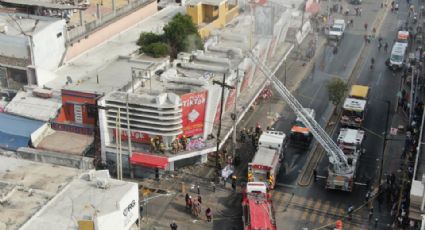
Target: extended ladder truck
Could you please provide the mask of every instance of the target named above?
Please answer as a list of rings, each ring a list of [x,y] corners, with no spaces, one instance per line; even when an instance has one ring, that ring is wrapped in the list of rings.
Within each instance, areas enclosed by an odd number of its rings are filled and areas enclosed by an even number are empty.
[[[352,191],[353,187],[352,185],[355,178],[356,166],[348,162],[347,157],[344,153],[320,125],[310,116],[306,112],[298,101],[270,70],[267,66],[260,61],[250,50],[248,55],[251,59],[260,69],[273,85],[279,94],[291,108],[299,119],[308,127],[310,131],[326,152],[329,160],[328,175],[333,175],[327,178],[327,184],[334,184],[333,180],[338,179],[338,183],[342,186],[334,187],[326,187],[329,189],[339,189],[345,191]]]

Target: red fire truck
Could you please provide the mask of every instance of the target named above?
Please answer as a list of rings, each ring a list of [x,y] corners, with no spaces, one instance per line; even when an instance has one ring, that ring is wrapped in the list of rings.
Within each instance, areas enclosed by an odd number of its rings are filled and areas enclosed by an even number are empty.
[[[265,183],[261,182],[248,182],[245,189],[243,193],[243,199],[242,203],[243,213],[243,218],[244,230],[257,230],[261,229],[268,230],[277,230],[273,207],[270,195],[267,192],[267,187]]]
[[[259,143],[259,147],[251,163],[248,164],[248,181],[253,182],[263,182],[267,184],[271,190],[274,188],[276,182],[276,178],[280,170],[281,162],[283,159],[283,151],[285,147],[286,143],[286,136],[283,132],[277,131],[266,131],[260,136]]]

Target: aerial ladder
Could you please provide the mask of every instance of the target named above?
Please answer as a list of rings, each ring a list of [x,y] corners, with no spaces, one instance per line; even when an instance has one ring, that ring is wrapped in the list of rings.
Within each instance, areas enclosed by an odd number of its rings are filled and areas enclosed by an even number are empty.
[[[276,90],[291,108],[294,112],[309,129],[318,142],[319,142],[326,152],[330,163],[328,181],[336,178],[343,179],[346,183],[351,183],[351,186],[347,184],[345,187],[351,187],[354,179],[355,169],[347,160],[347,158],[343,152],[321,126],[310,116],[299,102],[271,71],[267,66],[258,59],[252,51],[248,51],[248,56],[260,69],[261,71],[273,85]],[[346,189],[342,188],[342,190],[351,191],[351,189]]]

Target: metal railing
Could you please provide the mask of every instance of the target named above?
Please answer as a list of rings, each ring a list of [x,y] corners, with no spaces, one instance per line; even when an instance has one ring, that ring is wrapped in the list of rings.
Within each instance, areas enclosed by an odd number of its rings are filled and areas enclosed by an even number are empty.
[[[140,8],[142,6],[146,5],[153,0],[138,0],[136,1],[130,1],[129,4],[117,9],[116,10],[104,15],[101,15],[101,17],[93,21],[86,23],[83,26],[79,25],[71,29],[66,32],[67,34],[66,38],[68,43],[70,43],[89,35],[99,28],[113,21],[122,17],[130,12]]]

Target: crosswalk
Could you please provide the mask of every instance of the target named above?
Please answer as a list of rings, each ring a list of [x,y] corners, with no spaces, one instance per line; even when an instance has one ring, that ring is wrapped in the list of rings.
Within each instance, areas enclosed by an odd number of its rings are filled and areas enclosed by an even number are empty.
[[[344,229],[361,229],[364,224],[365,220],[359,213],[354,213],[351,221],[346,221],[345,217],[347,209],[346,205],[342,204],[335,204],[329,200],[317,199],[310,197],[306,197],[290,193],[287,193],[279,191],[273,191],[272,196],[278,228],[279,229],[290,229],[288,225],[292,222],[297,222],[297,224],[301,223],[311,229],[319,229],[322,227],[329,226],[323,229],[328,229],[333,226],[336,221],[340,219],[344,221]]]

